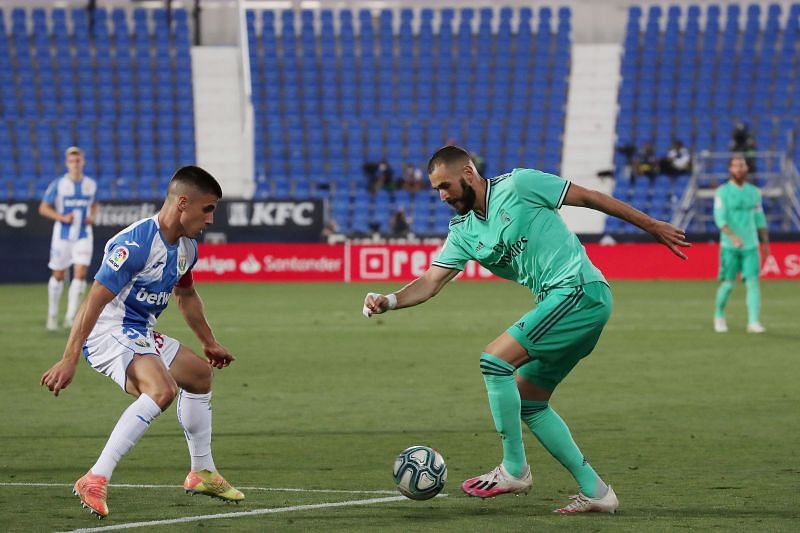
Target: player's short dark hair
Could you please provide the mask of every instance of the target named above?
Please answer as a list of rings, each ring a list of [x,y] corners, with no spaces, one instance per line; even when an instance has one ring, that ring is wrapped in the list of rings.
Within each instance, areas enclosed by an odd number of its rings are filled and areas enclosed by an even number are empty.
[[[746,165],[749,169],[750,164],[747,158],[743,153],[738,152],[732,154],[729,159],[727,165],[729,168],[733,161],[739,159],[744,160]]]
[[[428,162],[427,169],[428,174],[431,174],[438,165],[442,164],[449,165],[454,163],[458,163],[471,160],[471,157],[468,151],[458,146],[450,145],[441,148],[435,152]]]
[[[180,168],[175,172],[171,179],[171,183],[178,183],[188,185],[205,194],[213,194],[220,198],[222,197],[222,190],[220,185],[216,179],[209,173],[200,167],[189,165]]]

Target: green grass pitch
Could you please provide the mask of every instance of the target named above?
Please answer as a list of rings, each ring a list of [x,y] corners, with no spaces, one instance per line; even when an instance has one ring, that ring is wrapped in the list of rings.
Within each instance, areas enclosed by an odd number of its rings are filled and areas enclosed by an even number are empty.
[[[482,348],[533,305],[526,290],[508,283],[455,282],[427,305],[366,320],[359,312],[367,290],[388,290],[397,286],[325,284],[199,285],[218,338],[238,357],[236,363],[216,375],[214,389],[214,457],[223,474],[237,486],[264,488],[296,488],[304,491],[247,490],[247,501],[238,506],[186,495],[178,488],[188,469],[188,452],[172,406],[117,468],[112,484],[155,484],[175,487],[138,489],[111,486],[109,519],[99,523],[79,507],[68,486],[92,465],[129,397],[82,362],[72,385],[57,399],[37,384],[42,372],[60,357],[67,334],[44,331],[46,285],[0,286],[0,337],[3,363],[0,379],[0,523],[5,531],[57,531],[186,517],[391,497],[391,493],[312,492],[308,490],[392,491],[391,466],[397,453],[411,444],[427,444],[441,451],[449,466],[448,496],[425,502],[383,501],[368,505],[299,509],[279,513],[147,526],[153,531],[217,530],[236,531],[664,531],[683,530],[794,531],[800,519],[797,490],[800,485],[800,385],[800,327],[797,320],[800,285],[796,281],[763,283],[765,335],[745,334],[744,287],[738,286],[729,305],[730,334],[711,332],[714,282],[614,282],[615,312],[596,350],[574,370],[553,397],[552,404],[567,422],[587,458],[618,493],[622,505],[617,515],[554,516],[551,511],[577,490],[572,479],[524,429],[528,455],[534,474],[534,490],[527,496],[482,501],[460,494],[460,481],[496,466],[502,449],[493,427],[477,362]],[[197,349],[198,345],[173,305],[162,317],[158,328]],[[17,486],[22,483],[50,483],[54,486]]]

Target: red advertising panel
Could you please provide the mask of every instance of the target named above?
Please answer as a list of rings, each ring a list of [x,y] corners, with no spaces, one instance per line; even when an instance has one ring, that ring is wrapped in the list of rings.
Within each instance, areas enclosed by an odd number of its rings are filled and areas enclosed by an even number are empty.
[[[351,245],[349,251],[350,281],[410,281],[423,274],[436,256],[440,247],[439,245],[406,244],[402,245]],[[490,272],[471,260],[460,277],[464,279],[476,280],[495,278]]]
[[[250,243],[246,244],[199,244],[199,259],[193,270],[194,278],[199,281],[343,281],[345,277],[345,264],[344,247],[340,245],[314,244],[291,244]]]
[[[719,246],[713,243],[696,244],[683,251],[689,256],[689,260],[681,260],[662,245],[654,243],[632,243],[611,245],[585,244],[588,256],[609,280],[688,279],[713,279],[717,277]],[[355,281],[404,281],[411,280],[422,274],[435,257],[439,247],[433,245],[352,245],[350,251],[350,280]],[[762,275],[765,279],[800,278],[800,243],[772,243],[771,248],[772,256],[763,260]],[[461,278],[471,280],[496,279],[491,272],[470,261]]]
[[[279,244],[260,243],[256,244],[200,244],[200,258],[194,269],[195,279],[203,281],[356,281],[399,282],[412,280],[424,273],[438,253],[438,245],[406,244],[343,245],[309,244]],[[586,245],[587,253],[595,265],[611,280],[686,279],[713,279],[717,276],[719,247],[712,243],[697,244],[686,250],[689,259],[685,261],[674,256],[663,245],[647,244]],[[771,247],[772,256],[763,261],[762,276],[767,279],[800,279],[800,243],[773,243]],[[496,279],[490,272],[474,262],[470,262],[459,278],[467,280],[485,280]]]
[[[672,255],[670,251],[660,244],[631,244],[610,245],[590,244],[585,245],[589,257],[608,279],[631,280],[664,279],[715,279],[718,273],[719,245],[711,243],[694,244],[691,248],[683,250],[690,259],[684,261]],[[800,278],[800,243],[773,243],[770,247],[771,257],[762,260],[762,278],[769,279]]]
[[[682,250],[690,259],[683,260],[672,254],[670,250],[662,245],[654,243],[625,243],[612,245],[585,244],[586,251],[593,264],[598,267],[608,280],[699,279],[711,279],[716,276],[719,250],[718,245],[700,244]]]

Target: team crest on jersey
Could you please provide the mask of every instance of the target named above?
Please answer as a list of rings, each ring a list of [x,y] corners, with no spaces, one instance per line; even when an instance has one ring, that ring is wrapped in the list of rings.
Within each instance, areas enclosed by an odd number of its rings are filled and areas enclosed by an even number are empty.
[[[118,246],[113,252],[106,260],[106,262],[111,269],[117,272],[129,257],[129,250],[123,246]]]
[[[182,254],[179,256],[177,264],[178,272],[181,275],[185,274],[187,270],[187,263],[186,256]]]
[[[504,224],[510,224],[512,220],[510,215],[504,210],[502,210],[501,213],[501,220],[502,220]]]

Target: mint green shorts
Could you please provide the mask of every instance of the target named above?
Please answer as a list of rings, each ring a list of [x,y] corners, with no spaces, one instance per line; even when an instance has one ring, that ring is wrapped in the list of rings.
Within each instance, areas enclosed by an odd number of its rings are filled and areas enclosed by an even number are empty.
[[[532,360],[518,368],[518,373],[520,377],[545,389],[552,391],[582,359],[592,352],[611,313],[612,307],[612,296],[609,286],[602,282],[593,282],[581,286],[550,291],[545,298],[507,330],[527,351]]]
[[[760,274],[760,256],[758,248],[753,248],[746,250],[724,247],[720,247],[720,257],[719,280],[736,280],[740,272],[743,280],[750,279],[758,279]]]

